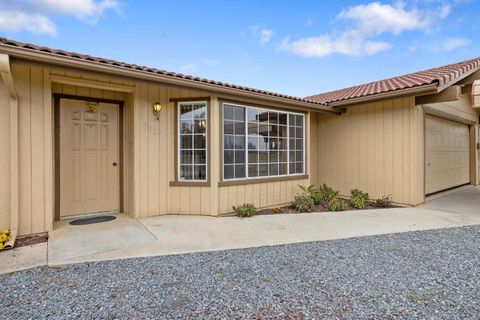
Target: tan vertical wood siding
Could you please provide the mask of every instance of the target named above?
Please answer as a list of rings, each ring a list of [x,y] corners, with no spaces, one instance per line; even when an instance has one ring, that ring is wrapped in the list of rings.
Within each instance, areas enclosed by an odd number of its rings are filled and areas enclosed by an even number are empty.
[[[417,204],[423,202],[423,160],[421,142],[423,138],[423,111],[419,108],[414,106],[414,97],[402,98],[352,106],[341,116],[317,115],[316,140],[316,150],[317,164],[315,181],[318,185],[324,183],[339,190],[342,195],[349,195],[351,189],[358,188],[369,193],[370,197],[378,197],[390,194],[395,202],[405,204]]]
[[[168,214],[189,214],[210,215],[216,211],[211,208],[210,187],[184,186],[169,186],[170,181],[175,181],[175,139],[177,132],[175,132],[175,103],[169,100],[177,98],[203,97],[208,98],[205,93],[143,83],[137,83],[136,99],[135,100],[138,134],[136,141],[138,141],[137,160],[139,164],[138,181],[138,205],[135,214],[140,217],[144,217]],[[152,113],[152,105],[156,102],[160,102],[163,107],[158,121]],[[213,124],[212,118],[209,125]]]
[[[427,113],[431,113],[448,118],[449,119],[456,120],[462,122],[478,123],[479,111],[471,106],[471,95],[468,93],[460,95],[459,100],[455,101],[436,103],[429,104],[423,105],[425,108]]]
[[[258,208],[263,208],[286,205],[290,204],[299,190],[298,185],[309,185],[310,183],[309,179],[302,179],[298,180],[293,180],[252,184],[233,186],[224,186],[219,188],[219,198],[218,196],[219,214],[232,213],[232,206],[240,205],[246,203],[252,203]]]

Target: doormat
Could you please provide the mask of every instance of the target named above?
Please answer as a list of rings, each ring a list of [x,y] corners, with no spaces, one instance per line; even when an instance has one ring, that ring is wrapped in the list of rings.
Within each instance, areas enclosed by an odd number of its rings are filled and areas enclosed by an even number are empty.
[[[98,223],[110,221],[114,220],[117,218],[114,216],[96,216],[98,217],[93,217],[78,219],[74,220],[69,223],[71,225],[85,225]]]

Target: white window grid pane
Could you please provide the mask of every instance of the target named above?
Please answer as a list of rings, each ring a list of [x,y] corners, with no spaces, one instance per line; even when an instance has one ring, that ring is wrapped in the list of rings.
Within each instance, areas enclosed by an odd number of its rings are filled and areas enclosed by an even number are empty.
[[[273,111],[266,109],[226,103],[222,106],[241,107],[245,109],[243,121],[235,120],[223,119],[223,129],[225,125],[225,121],[231,121],[244,123],[245,130],[244,141],[245,149],[230,149],[224,149],[224,151],[235,151],[242,150],[245,155],[244,165],[245,177],[240,179],[258,178],[260,174],[260,166],[267,166],[269,171],[271,164],[276,165],[278,173],[272,176],[300,175],[305,172],[304,162],[305,154],[305,133],[304,128],[305,118],[304,114],[279,111]],[[258,144],[256,149],[249,149],[248,141],[250,137],[260,137],[261,140],[264,136],[255,134],[248,134],[249,123],[257,123],[257,129],[259,130],[261,124],[266,122],[267,126],[273,125],[277,126],[278,131],[273,134],[270,126],[266,137],[268,142],[265,152],[267,153],[267,162],[260,162],[260,155],[259,151],[263,151]],[[301,140],[302,144],[298,148],[290,149],[290,128],[296,132],[297,127],[302,129],[302,138],[297,138],[295,133],[293,139]],[[277,116],[272,118],[268,113],[266,121],[262,121],[258,118],[255,122],[248,122],[248,113],[253,110],[258,114],[267,112]],[[301,151],[302,155],[302,159],[295,161],[290,161],[290,151]],[[299,115],[303,123],[292,125],[289,124],[291,114],[294,118]],[[290,163],[296,168],[297,163],[302,164],[302,171],[290,173]],[[257,151],[257,161],[253,162],[249,162],[249,151]],[[257,175],[253,177],[249,177],[249,166],[257,166]],[[286,115],[286,124],[279,124],[280,120],[280,115]],[[286,161],[281,161],[280,155],[279,151],[286,152]],[[280,174],[280,166],[285,164],[287,173],[285,174]],[[270,161],[270,155],[272,151],[276,153],[276,161]],[[274,149],[269,140],[271,137],[276,139],[276,145]],[[223,171],[226,165],[239,165],[234,158],[234,163],[228,164],[223,163]],[[280,138],[284,139],[283,147],[279,149]],[[280,135],[280,130],[286,128],[284,137]],[[234,178],[224,180],[239,180]],[[269,174],[261,177],[269,177]]]
[[[229,122],[234,123],[233,134],[224,134],[224,142],[222,148],[225,155],[225,151],[233,151],[233,162],[227,164],[223,163],[223,171],[225,177],[225,166],[233,169],[233,176],[232,180],[236,178],[237,172],[237,166],[241,165],[246,166],[246,162],[243,163],[237,162],[236,155],[237,150],[241,152],[243,151],[246,155],[247,151],[246,149],[247,145],[245,140],[245,136],[236,132],[236,124],[245,124],[245,120],[236,120],[226,119],[223,116],[223,132],[225,128],[225,122]],[[225,148],[225,137],[230,137],[233,141],[233,146],[230,148]],[[244,147],[242,148],[237,146],[236,142],[238,137],[244,137]],[[246,170],[246,168],[243,169]],[[224,106],[225,108],[225,103]],[[230,180],[232,179],[227,179]],[[235,110],[234,113],[235,114]]]
[[[195,133],[194,126],[189,134],[180,134],[180,130],[178,129],[177,135],[179,143],[177,157],[177,172],[179,181],[207,181],[208,177],[207,175],[208,171],[208,125],[208,104],[204,101],[194,101],[190,102],[179,102],[177,110],[178,120],[177,127],[180,128],[181,121],[184,120],[191,121],[193,127],[196,120],[200,120],[205,121],[205,133]],[[181,174],[181,167],[190,167],[192,171],[192,179],[182,179]],[[194,168],[205,166],[205,178],[201,179],[194,177]],[[195,148],[195,142],[194,140],[196,136],[205,136],[205,148]],[[182,151],[191,151],[190,163],[182,163],[181,154],[182,156]],[[205,153],[205,157],[203,161],[195,164],[195,151],[202,151]],[[199,113],[195,111],[200,109],[199,108],[195,109],[195,106],[201,106],[205,108],[204,117],[198,117],[194,116]],[[190,140],[189,146],[185,146],[184,147],[182,137],[189,136]],[[181,114],[182,106],[190,106],[191,111],[187,113]]]
[[[305,171],[304,162],[305,164],[305,128],[304,130],[305,124],[305,115],[299,115],[301,118],[301,123],[289,124],[289,164],[288,169],[290,174],[303,174]],[[296,156],[297,151],[301,151],[302,156],[300,162],[295,155],[295,159],[290,159],[290,152],[294,152]],[[303,169],[299,172],[295,169],[297,168],[297,164],[301,164]],[[298,128],[302,130],[302,136],[300,137],[297,136],[297,130]],[[294,148],[290,144],[291,139],[296,142]],[[297,145],[298,141],[302,141],[300,145]],[[294,172],[289,169],[292,168]],[[290,121],[290,116],[289,119]]]

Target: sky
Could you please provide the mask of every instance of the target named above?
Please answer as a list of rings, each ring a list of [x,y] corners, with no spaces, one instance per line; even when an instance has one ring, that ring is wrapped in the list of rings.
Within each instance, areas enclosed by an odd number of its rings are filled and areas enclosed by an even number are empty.
[[[346,1],[288,1],[276,0],[206,1],[76,0],[0,0],[0,36],[21,41],[207,78],[301,97],[430,68],[480,56],[480,0]]]

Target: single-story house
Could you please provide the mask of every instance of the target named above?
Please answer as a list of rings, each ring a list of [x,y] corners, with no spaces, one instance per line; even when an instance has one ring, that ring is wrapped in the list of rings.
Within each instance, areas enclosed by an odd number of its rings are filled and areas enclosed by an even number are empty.
[[[353,187],[368,192],[372,198],[390,194],[395,203],[417,206],[425,201],[426,195],[466,184],[477,185],[479,180],[478,143],[479,100],[474,96],[480,94],[475,81],[480,78],[480,58],[332,92],[301,98],[100,58],[0,38],[0,150],[0,228],[11,227],[19,236],[52,230],[55,221],[98,212],[122,212],[137,218],[169,214],[209,215],[218,216],[232,212],[232,205],[254,203],[259,209],[291,203],[300,185],[327,184],[347,196]]]

